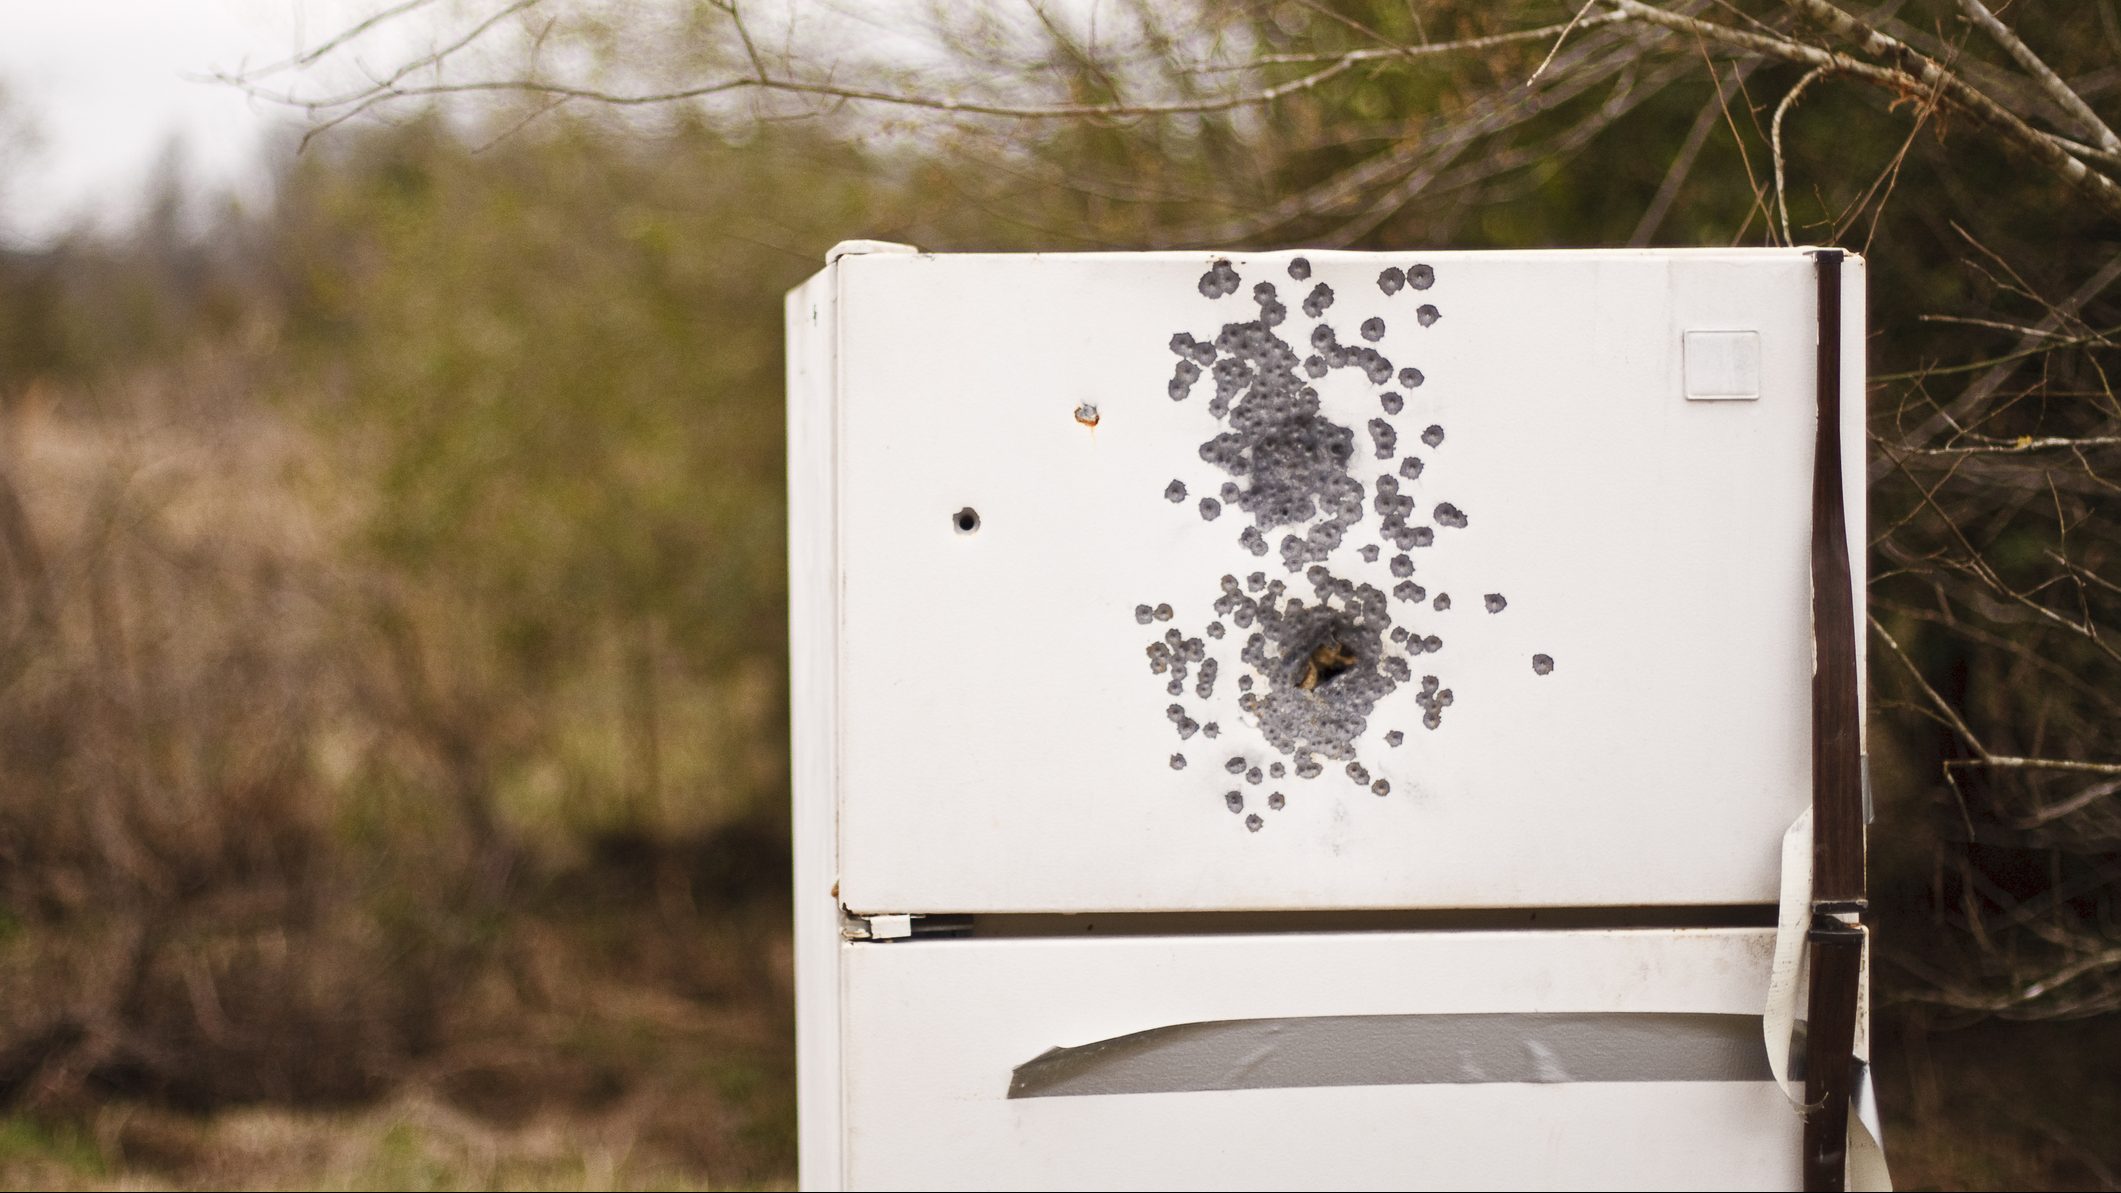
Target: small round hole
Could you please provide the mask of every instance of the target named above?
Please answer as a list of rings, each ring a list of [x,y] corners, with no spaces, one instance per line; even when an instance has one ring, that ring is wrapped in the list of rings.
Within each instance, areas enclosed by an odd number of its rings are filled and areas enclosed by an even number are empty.
[[[974,532],[979,528],[980,520],[978,513],[972,508],[968,506],[958,511],[952,518],[953,526],[959,534],[969,534]]]

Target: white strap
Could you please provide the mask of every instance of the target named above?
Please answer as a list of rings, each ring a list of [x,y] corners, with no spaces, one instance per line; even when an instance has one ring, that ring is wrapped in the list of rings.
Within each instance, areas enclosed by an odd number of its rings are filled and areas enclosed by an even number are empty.
[[[1808,804],[1788,829],[1783,839],[1779,911],[1768,997],[1762,1020],[1765,1045],[1773,1078],[1794,1107],[1801,1109],[1806,1101],[1802,1089],[1794,1087],[1788,1072],[1798,1002],[1804,989],[1803,975],[1810,915],[1812,840],[1812,812]]]

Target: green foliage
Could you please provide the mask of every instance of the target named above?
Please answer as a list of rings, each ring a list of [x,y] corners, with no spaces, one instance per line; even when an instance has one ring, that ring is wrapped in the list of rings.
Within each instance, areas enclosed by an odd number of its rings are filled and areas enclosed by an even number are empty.
[[[343,456],[320,474],[325,485],[358,492],[361,548],[384,577],[365,615],[404,619],[428,647],[440,697],[498,725],[506,745],[496,779],[517,804],[548,804],[616,785],[628,798],[622,821],[666,808],[738,810],[771,794],[780,774],[784,539],[779,295],[820,260],[819,229],[856,221],[866,192],[820,175],[799,146],[733,145],[695,122],[649,139],[615,139],[590,123],[553,122],[480,151],[429,123],[331,146],[290,173],[272,232],[273,275],[284,291],[288,341],[300,369],[286,396]]]

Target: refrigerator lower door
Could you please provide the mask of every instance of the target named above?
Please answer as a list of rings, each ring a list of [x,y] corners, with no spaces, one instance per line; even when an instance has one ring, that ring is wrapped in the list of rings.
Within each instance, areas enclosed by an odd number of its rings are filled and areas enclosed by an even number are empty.
[[[843,945],[843,1088],[804,1094],[836,1099],[845,1119],[838,1173],[851,1188],[1444,1188],[1798,1188],[1800,1116],[1769,1077],[1759,1028],[1773,932],[1747,929],[1628,930],[932,939]]]

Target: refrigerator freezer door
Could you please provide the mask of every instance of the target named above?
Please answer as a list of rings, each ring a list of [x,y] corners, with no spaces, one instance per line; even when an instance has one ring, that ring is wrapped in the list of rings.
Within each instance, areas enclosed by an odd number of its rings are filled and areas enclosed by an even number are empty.
[[[1216,260],[1199,254],[843,257],[832,267],[837,316],[800,334],[833,361],[791,403],[820,434],[790,465],[799,522],[835,536],[830,565],[797,568],[795,587],[839,602],[827,645],[838,693],[806,740],[836,743],[834,787],[797,800],[837,802],[839,899],[854,912],[1105,911],[1751,903],[1776,898],[1776,842],[1808,793],[1808,527],[1815,382],[1816,292],[1811,258],[1782,251],[1258,255]],[[1852,541],[1862,543],[1862,263],[1847,269],[1845,411]]]
[[[978,940],[846,946],[845,1184],[851,1189],[1019,1188],[1796,1189],[1801,1118],[1767,1076],[1758,1018],[1773,933],[1753,930],[1626,930]]]

